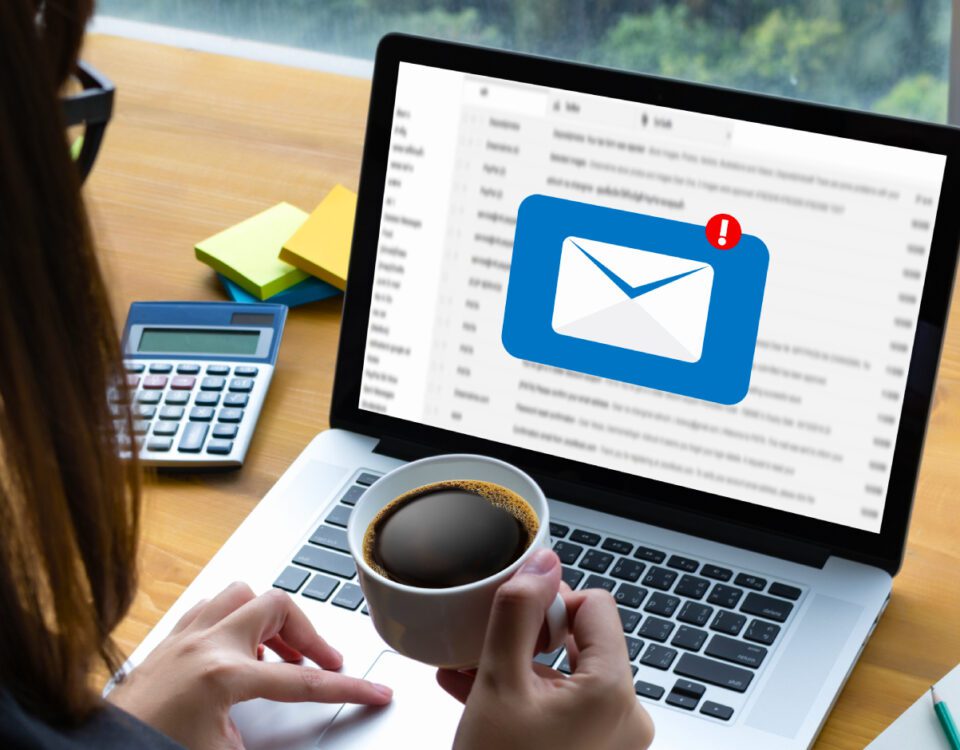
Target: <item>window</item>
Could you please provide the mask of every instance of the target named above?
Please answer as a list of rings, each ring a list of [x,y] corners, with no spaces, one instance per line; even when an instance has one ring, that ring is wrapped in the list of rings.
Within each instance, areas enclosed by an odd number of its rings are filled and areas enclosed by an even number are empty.
[[[875,0],[869,3],[838,0],[797,0],[788,4],[773,0],[526,0],[100,0],[100,14],[370,59],[381,36],[390,31],[403,31],[559,57],[933,121],[945,121],[947,113],[947,76],[950,42],[951,0]]]

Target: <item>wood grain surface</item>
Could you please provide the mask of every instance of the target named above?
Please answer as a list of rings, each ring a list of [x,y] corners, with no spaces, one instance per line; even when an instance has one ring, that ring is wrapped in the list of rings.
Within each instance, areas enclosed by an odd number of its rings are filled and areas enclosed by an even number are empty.
[[[337,181],[356,190],[370,85],[369,81],[196,52],[108,36],[89,38],[85,56],[118,85],[116,113],[87,189],[87,200],[119,324],[132,300],[218,300],[224,298],[212,272],[193,258],[194,243],[283,199],[309,212]],[[960,482],[960,335],[954,304],[942,362],[905,563],[895,582],[892,600],[815,745],[820,750],[861,749],[960,659],[960,505],[955,498]],[[146,492],[139,593],[131,612],[117,632],[118,641],[129,653],[140,641],[316,433],[326,428],[340,319],[340,297],[291,311],[273,384],[244,468],[235,472],[154,477]]]

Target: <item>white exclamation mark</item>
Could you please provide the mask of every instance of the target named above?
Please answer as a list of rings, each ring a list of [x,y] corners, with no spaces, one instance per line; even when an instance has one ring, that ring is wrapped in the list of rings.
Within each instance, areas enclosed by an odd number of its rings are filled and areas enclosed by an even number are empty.
[[[725,218],[721,220],[721,221],[717,243],[722,246],[726,245],[727,239],[727,233],[729,220]]]

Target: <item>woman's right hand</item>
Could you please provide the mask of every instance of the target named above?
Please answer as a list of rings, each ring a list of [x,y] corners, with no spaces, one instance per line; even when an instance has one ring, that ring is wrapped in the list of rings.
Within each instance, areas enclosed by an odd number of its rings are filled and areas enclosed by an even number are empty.
[[[466,705],[456,736],[453,750],[538,750],[642,750],[651,744],[655,732],[650,717],[635,697],[622,628],[613,598],[605,591],[590,590],[565,593],[571,634],[566,644],[573,672],[569,677],[531,661],[540,644],[544,615],[560,586],[560,562],[553,552],[546,550],[535,553],[512,579],[498,589],[488,626],[483,653],[476,674],[444,670],[437,672],[440,685]]]

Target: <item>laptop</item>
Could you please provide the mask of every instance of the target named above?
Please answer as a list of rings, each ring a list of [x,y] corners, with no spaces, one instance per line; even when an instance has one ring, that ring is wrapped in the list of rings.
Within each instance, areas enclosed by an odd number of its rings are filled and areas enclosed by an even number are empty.
[[[605,588],[617,602],[637,696],[657,724],[656,747],[783,750],[810,747],[886,606],[902,559],[960,240],[960,140],[951,128],[427,39],[391,34],[378,46],[330,419],[139,647],[131,663],[141,661],[191,605],[235,580],[286,590],[345,657],[345,672],[392,685],[396,698],[388,709],[247,702],[233,711],[248,748],[377,747],[409,742],[426,749],[450,747],[462,707],[436,686],[433,670],[391,652],[372,628],[344,535],[351,509],[378,477],[412,459],[447,452],[481,453],[509,461],[533,475],[551,500],[551,536],[570,588]],[[535,659],[564,673],[570,666],[562,649]]]

